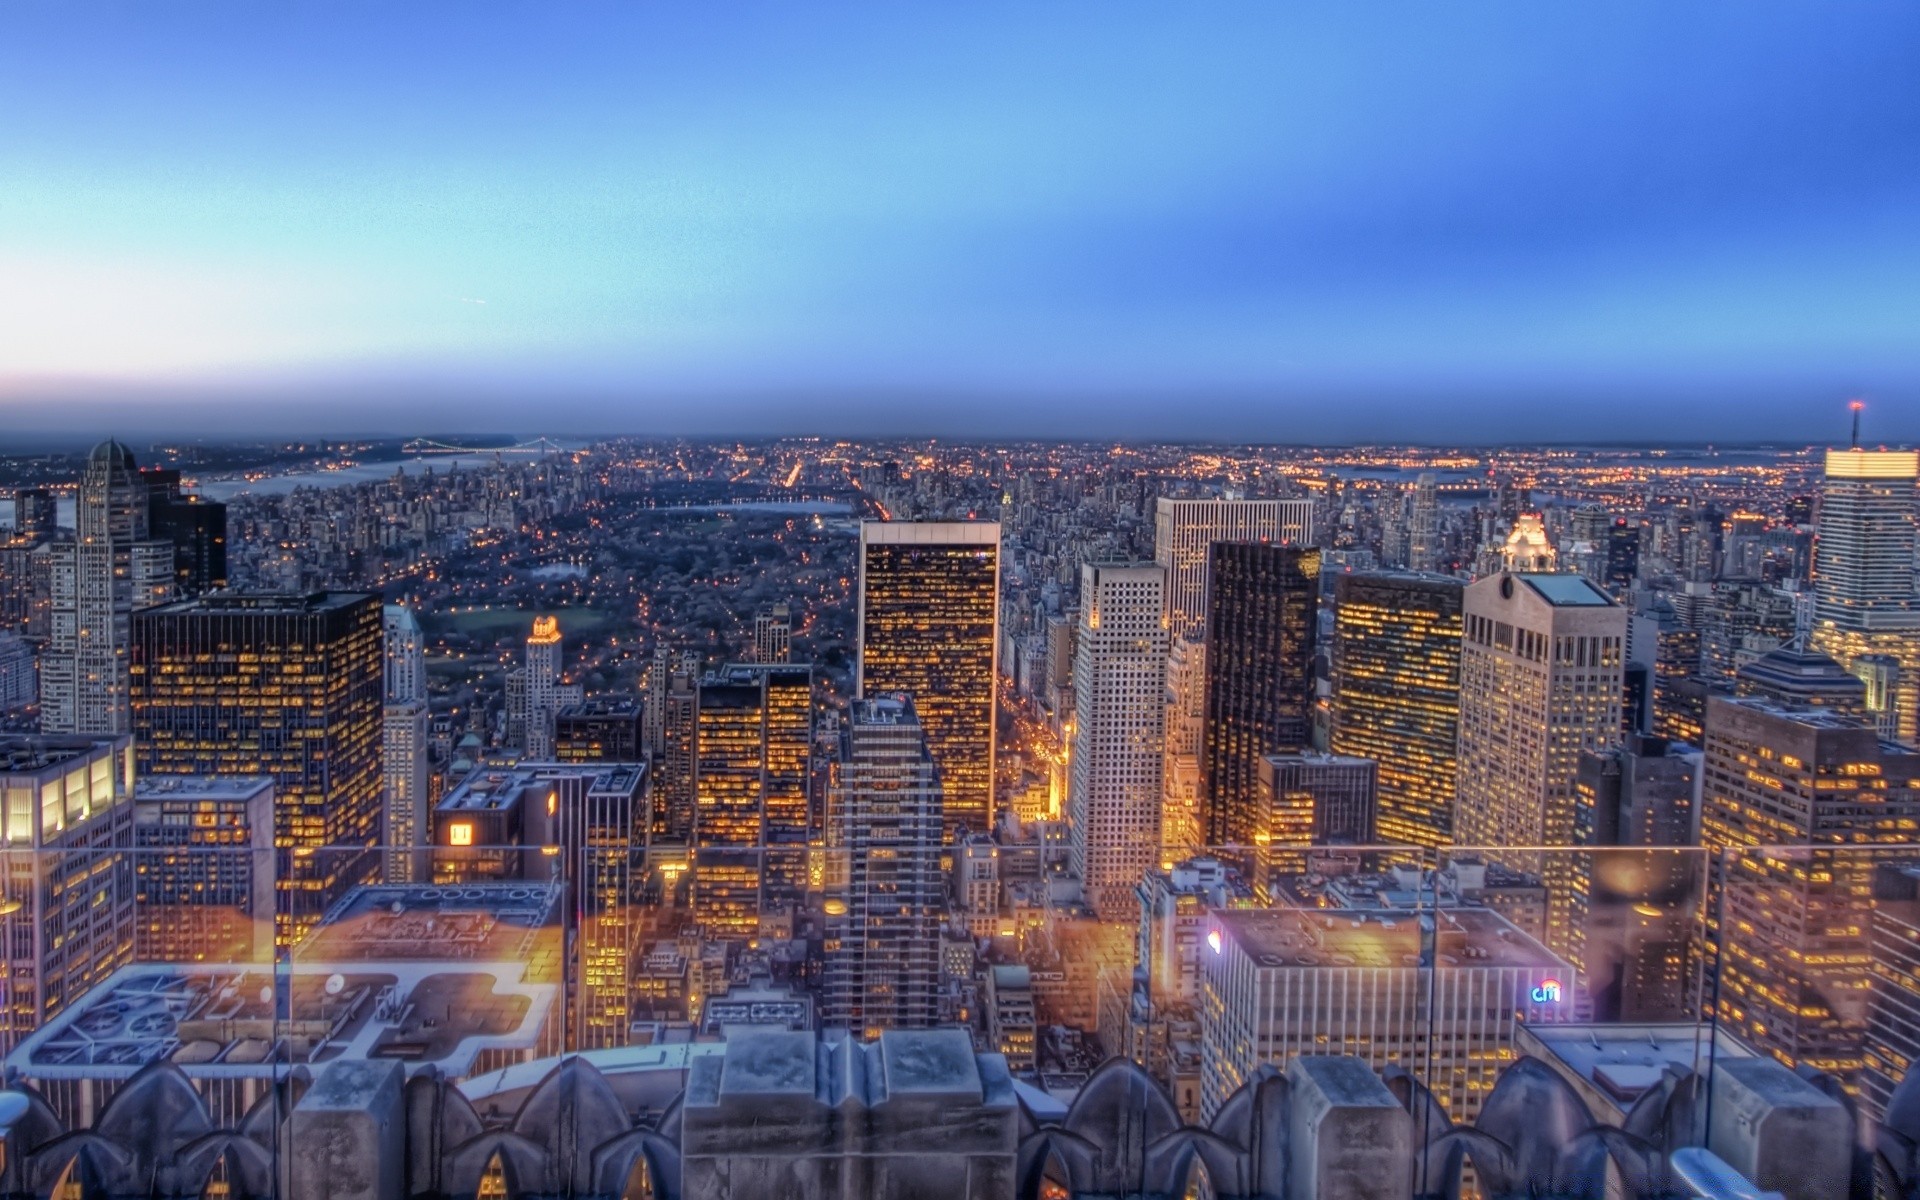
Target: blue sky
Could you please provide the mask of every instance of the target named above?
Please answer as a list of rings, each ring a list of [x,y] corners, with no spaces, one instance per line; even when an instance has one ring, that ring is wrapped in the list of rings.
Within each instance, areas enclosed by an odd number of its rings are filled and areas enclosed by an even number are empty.
[[[1843,426],[1845,398],[1864,395],[1877,437],[1920,436],[1920,5],[1859,3],[1123,3],[744,4],[16,0],[0,9],[0,418],[23,429],[106,422],[132,430],[1018,433],[1309,440],[1814,438]]]

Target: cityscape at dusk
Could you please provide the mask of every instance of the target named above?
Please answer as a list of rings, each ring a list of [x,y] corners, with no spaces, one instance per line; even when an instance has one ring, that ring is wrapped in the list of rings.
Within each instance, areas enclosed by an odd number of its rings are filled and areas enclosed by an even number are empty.
[[[0,8],[0,1200],[1920,1200],[1920,7],[1882,3],[980,5],[28,1]]]

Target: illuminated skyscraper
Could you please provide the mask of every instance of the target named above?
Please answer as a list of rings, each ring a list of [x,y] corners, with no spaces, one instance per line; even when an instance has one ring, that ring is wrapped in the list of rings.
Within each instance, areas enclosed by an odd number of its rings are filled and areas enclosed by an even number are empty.
[[[1464,590],[1458,791],[1453,841],[1516,869],[1546,876],[1549,911],[1547,944],[1558,953],[1569,953],[1574,857],[1514,851],[1501,854],[1501,849],[1575,846],[1575,780],[1582,752],[1608,748],[1620,742],[1627,612],[1584,577],[1570,574],[1498,574],[1478,580]]]
[[[375,871],[373,848],[382,836],[384,646],[382,606],[378,595],[332,592],[297,594],[228,591],[144,610],[134,616],[133,708],[137,764],[142,778],[168,774],[270,776],[276,790],[274,843],[283,856],[277,874],[284,904],[282,938],[303,934],[345,889]]]
[[[894,693],[910,694],[944,785],[945,837],[960,823],[975,831],[992,828],[996,814],[994,794],[1000,525],[996,522],[868,522],[862,524],[860,545],[858,695],[865,697]]]
[[[174,549],[175,588],[180,597],[189,598],[227,586],[227,505],[182,490],[180,470],[168,468],[146,468],[140,472],[149,489],[149,521],[152,538],[172,542]]]
[[[1416,480],[1409,524],[1408,563],[1410,569],[1417,572],[1432,572],[1438,569],[1441,554],[1438,500],[1435,476],[1429,472],[1422,472]]]
[[[1760,699],[1717,697],[1708,702],[1700,842],[1709,850],[1709,886],[1700,953],[1718,987],[1709,997],[1720,1025],[1763,1052],[1851,1080],[1863,1065],[1871,985],[1870,944],[1875,846],[1911,846],[1920,816],[1920,751],[1881,739],[1863,720],[1828,708],[1790,707]]]
[[[786,664],[734,664],[700,682],[694,758],[694,888],[696,920],[713,936],[754,937],[763,911],[773,905],[792,904],[804,889],[811,814],[808,799],[813,734],[811,666]]]
[[[1253,840],[1256,848],[1252,878],[1257,893],[1270,900],[1276,897],[1278,877],[1308,872],[1311,846],[1366,846],[1374,843],[1378,785],[1377,764],[1371,759],[1309,751],[1265,756],[1259,766],[1262,816]]]
[[[141,962],[195,962],[236,963],[272,961],[275,942],[275,902],[272,780],[263,777],[162,775],[138,781],[133,795],[136,959]]]
[[[383,610],[384,670],[382,755],[383,759],[383,841],[385,845],[385,883],[414,882],[421,864],[417,848],[425,846],[429,788],[429,707],[427,698],[423,631],[411,608],[388,604]]]
[[[1216,542],[1210,549],[1206,628],[1205,721],[1201,763],[1204,831],[1209,844],[1251,847],[1262,825],[1259,771],[1264,756],[1307,749],[1311,736],[1320,552],[1271,544]]]
[[[1379,795],[1375,827],[1382,840],[1431,847],[1446,846],[1452,839],[1456,789],[1460,702],[1460,664],[1464,583],[1447,576],[1382,573],[1337,575],[1335,579],[1335,633],[1331,656],[1332,714],[1329,747],[1334,754],[1371,758],[1379,765]]]
[[[95,447],[87,460],[76,505],[76,540],[44,546],[50,564],[50,616],[47,645],[41,659],[42,729],[50,733],[101,734],[125,733],[129,728],[127,687],[131,612],[170,598],[174,584],[174,543],[154,539],[149,528],[149,487],[139,474],[131,450],[111,439]]]
[[[1920,453],[1864,450],[1827,450],[1815,556],[1815,609],[1811,645],[1851,669],[1862,656],[1883,655],[1899,668],[1885,690],[1895,706],[1891,724],[1905,742],[1920,737],[1920,600],[1914,589],[1916,476],[1920,471]]]
[[[1074,668],[1075,717],[1068,801],[1071,862],[1090,906],[1102,918],[1130,917],[1138,906],[1133,889],[1159,858],[1167,635],[1164,623],[1163,570],[1158,565],[1087,564],[1082,566],[1079,627]]]
[[[527,757],[536,762],[551,761],[554,756],[554,719],[559,707],[557,696],[561,675],[563,642],[557,619],[551,616],[535,617],[532,632],[525,644],[525,701],[526,723],[525,745]]]
[[[872,694],[851,704],[831,773],[827,815],[827,930],[823,1017],[828,1026],[873,1035],[886,1028],[926,1027],[937,1021],[941,922],[944,918],[944,881],[940,866],[943,822],[940,775],[909,696]]]
[[[124,736],[0,737],[0,915],[0,964],[6,984],[0,991],[0,1045],[8,1050],[131,960],[134,940],[133,878],[129,851],[132,841],[132,750]]]

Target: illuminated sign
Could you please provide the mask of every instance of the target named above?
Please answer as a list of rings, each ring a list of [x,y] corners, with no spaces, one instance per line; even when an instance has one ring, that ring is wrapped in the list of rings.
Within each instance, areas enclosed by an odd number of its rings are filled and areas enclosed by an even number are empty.
[[[1536,1003],[1557,1003],[1561,1001],[1563,996],[1562,985],[1558,980],[1550,977],[1541,981],[1531,992],[1531,999]]]
[[[471,823],[465,822],[458,822],[449,826],[449,844],[453,846],[471,846],[473,842],[473,827]]]
[[[1219,954],[1222,950],[1222,939],[1219,930],[1215,929],[1209,931],[1206,937],[1207,943],[1214,953]]]

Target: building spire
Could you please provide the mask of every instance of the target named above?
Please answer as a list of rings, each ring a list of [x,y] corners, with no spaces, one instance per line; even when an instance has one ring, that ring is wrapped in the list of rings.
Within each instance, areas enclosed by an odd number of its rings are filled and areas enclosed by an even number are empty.
[[[1852,416],[1851,449],[1856,450],[1860,449],[1860,416],[1864,406],[1863,401],[1856,399],[1851,401],[1849,406]]]

